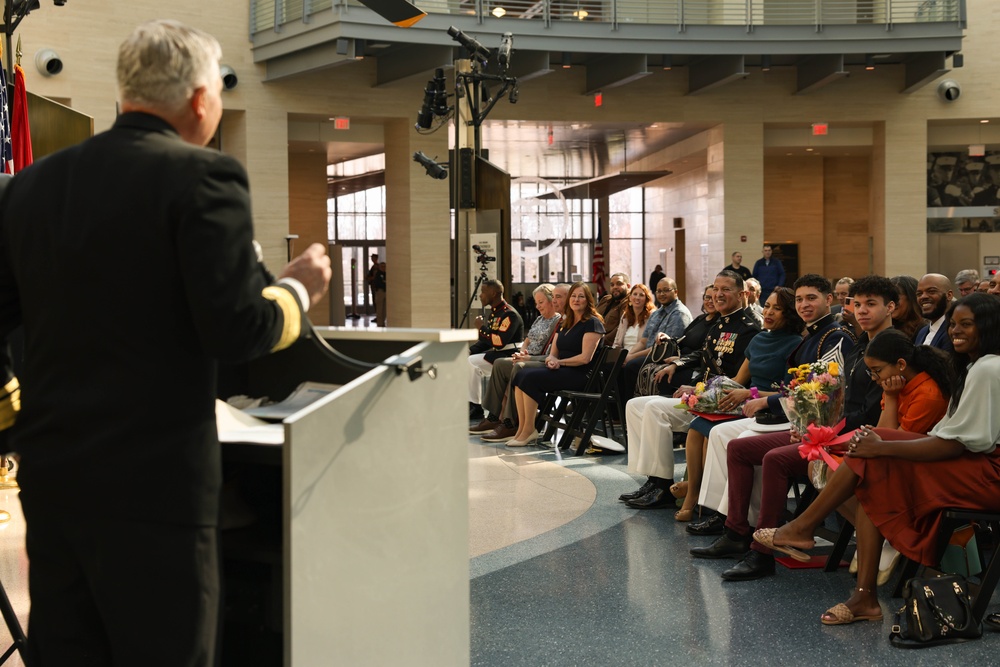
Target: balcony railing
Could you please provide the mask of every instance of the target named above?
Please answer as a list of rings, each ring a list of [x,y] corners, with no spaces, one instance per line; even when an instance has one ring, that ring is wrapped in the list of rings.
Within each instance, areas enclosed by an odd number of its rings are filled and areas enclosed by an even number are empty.
[[[480,22],[494,18],[531,20],[550,25],[554,22],[580,21],[612,24],[667,25],[683,30],[688,26],[740,25],[751,31],[756,27],[777,25],[814,26],[819,30],[828,25],[878,24],[891,28],[894,24],[955,22],[964,20],[963,0],[415,0],[414,4],[427,13],[475,16]],[[280,30],[281,25],[295,21],[308,22],[312,14],[330,8],[345,10],[361,4],[355,0],[250,0],[250,33],[271,29]]]

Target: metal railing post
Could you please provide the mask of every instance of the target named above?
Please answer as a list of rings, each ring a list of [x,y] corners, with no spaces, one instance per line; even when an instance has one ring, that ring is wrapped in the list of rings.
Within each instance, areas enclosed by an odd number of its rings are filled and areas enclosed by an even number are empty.
[[[273,29],[275,33],[280,33],[282,30],[281,19],[283,15],[283,0],[275,0],[274,13],[274,27]]]
[[[685,32],[685,0],[679,0],[678,32]]]
[[[311,20],[311,10],[312,0],[303,0],[303,9],[302,22],[305,24],[309,24]]]

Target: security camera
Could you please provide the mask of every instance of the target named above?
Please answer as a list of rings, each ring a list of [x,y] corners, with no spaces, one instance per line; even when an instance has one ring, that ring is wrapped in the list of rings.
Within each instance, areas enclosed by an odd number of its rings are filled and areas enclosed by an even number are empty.
[[[232,90],[238,85],[238,78],[233,68],[227,65],[222,65],[220,68],[220,73],[223,83],[224,90]]]
[[[958,82],[949,79],[940,83],[937,89],[937,93],[942,100],[950,102],[956,101],[961,96],[961,88]]]
[[[46,48],[38,51],[35,56],[35,64],[40,73],[46,76],[52,76],[60,73],[63,68],[63,62],[59,56],[54,50]]]

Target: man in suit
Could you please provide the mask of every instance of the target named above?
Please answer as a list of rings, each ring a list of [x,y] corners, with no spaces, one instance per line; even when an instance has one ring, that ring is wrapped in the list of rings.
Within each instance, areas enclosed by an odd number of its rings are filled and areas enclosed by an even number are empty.
[[[25,342],[20,414],[9,435],[9,447],[20,455],[19,480],[30,568],[31,607],[27,648],[31,664],[198,666],[213,664],[219,615],[218,521],[222,467],[215,420],[216,360],[245,361],[291,345],[307,327],[304,312],[321,298],[332,275],[323,245],[313,244],[271,283],[255,255],[247,176],[237,160],[204,147],[215,132],[222,112],[219,44],[213,37],[169,20],[141,24],[120,47],[117,67],[121,114],[111,129],[26,168],[11,181],[0,203],[0,337],[23,323]]]
[[[948,327],[945,321],[945,315],[954,297],[952,283],[945,275],[932,273],[924,275],[918,283],[916,290],[916,298],[924,318],[928,320],[927,324],[917,331],[914,341],[918,345],[929,345],[949,352],[953,351],[951,340],[947,332]]]

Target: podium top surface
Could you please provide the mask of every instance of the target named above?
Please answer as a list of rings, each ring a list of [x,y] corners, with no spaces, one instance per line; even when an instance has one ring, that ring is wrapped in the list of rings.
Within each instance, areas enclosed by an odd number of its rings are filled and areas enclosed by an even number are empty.
[[[327,340],[359,340],[382,341],[429,342],[445,343],[473,341],[479,337],[475,329],[390,328],[320,327],[314,329]]]

